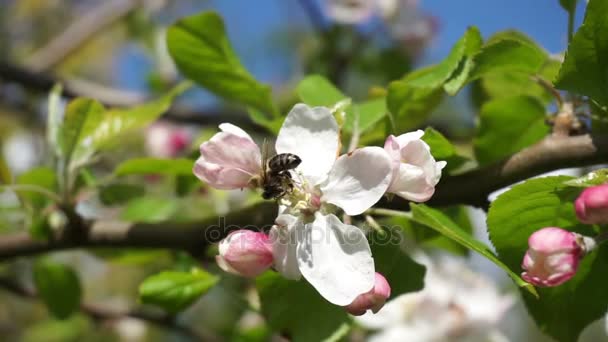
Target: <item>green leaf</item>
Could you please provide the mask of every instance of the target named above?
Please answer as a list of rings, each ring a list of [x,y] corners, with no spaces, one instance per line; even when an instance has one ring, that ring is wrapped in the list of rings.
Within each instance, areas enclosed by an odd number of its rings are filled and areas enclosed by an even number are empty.
[[[537,98],[544,104],[548,104],[553,99],[553,95],[536,82],[532,80],[529,74],[518,72],[495,72],[483,76],[480,82],[485,96],[491,98],[500,98],[511,97],[521,95],[525,95]],[[553,80],[557,74],[561,64],[557,61],[548,59],[538,72],[539,76],[546,80]]]
[[[585,188],[603,184],[608,183],[608,169],[604,168],[603,169],[599,169],[591,172],[581,177],[566,181],[564,184],[569,186],[576,187],[580,187]]]
[[[33,239],[44,240],[48,239],[52,237],[52,228],[49,222],[49,215],[39,214],[33,214],[31,221],[28,228],[28,232]]]
[[[16,184],[23,185],[29,185],[38,187],[43,191],[49,191],[55,193],[57,190],[57,181],[55,172],[49,168],[43,167],[40,167],[31,169],[17,177]],[[42,210],[48,203],[48,196],[36,191],[17,191],[22,201],[26,201],[35,210]]]
[[[416,204],[410,203],[414,221],[427,226],[435,230],[465,247],[478,253],[490,260],[505,271],[513,280],[517,285],[529,291],[532,295],[537,296],[535,288],[531,285],[527,283],[516,273],[511,270],[519,268],[510,268],[495,255],[488,246],[476,239],[460,227],[453,221],[439,210],[431,208],[422,204]]]
[[[479,30],[475,27],[469,27],[465,33],[452,48],[448,56],[438,64],[427,69],[427,71],[414,77],[408,77],[410,86],[430,88],[440,88],[450,79],[454,80],[448,88],[457,88],[457,80],[461,80],[463,74],[466,81],[466,71],[470,69],[467,65],[471,63],[471,58],[475,52],[479,49],[482,39]]]
[[[128,108],[122,109],[114,108],[106,111],[102,120],[96,125],[94,133],[90,135],[92,145],[99,150],[115,147],[120,144],[118,137],[131,131],[145,127],[153,122],[168,110],[169,110],[175,98],[183,93],[191,87],[190,82],[182,82],[160,97],[143,104]]]
[[[49,261],[40,261],[34,264],[33,274],[34,282],[40,296],[50,312],[56,317],[60,319],[68,318],[71,314],[79,309],[82,292],[79,280],[77,274],[69,267],[61,264]]]
[[[194,162],[193,160],[181,158],[182,159],[167,159],[145,158],[134,159],[128,160],[122,163],[113,171],[116,176],[121,176],[137,174],[151,174],[174,175],[191,175]]]
[[[426,270],[425,266],[419,264],[410,258],[401,248],[401,243],[403,238],[403,234],[400,230],[394,229],[386,229],[382,234],[378,232],[374,232],[368,236],[372,253],[376,267],[376,271],[384,275],[391,287],[391,299],[401,294],[422,290],[424,286],[424,277]]]
[[[450,95],[455,95],[464,85],[468,81],[470,72],[473,70],[474,65],[474,61],[473,59],[475,55],[479,50],[482,44],[482,38],[477,27],[470,27],[465,35],[465,47],[463,55],[458,65],[458,67],[452,74],[449,79],[443,86],[444,90]]]
[[[498,161],[518,151],[543,139],[549,132],[549,128],[545,123],[545,108],[537,99],[526,96],[517,96],[508,98],[500,98],[487,102],[481,109],[478,132],[474,142],[475,153],[480,165],[486,165]]]
[[[528,246],[528,238],[534,232],[544,227],[558,227],[585,235],[595,235],[592,227],[578,222],[573,207],[573,203],[580,190],[567,187],[564,183],[573,178],[564,176],[555,176],[529,180],[512,188],[498,197],[491,205],[487,220],[490,237],[501,259],[512,269],[521,269],[521,263]],[[605,275],[605,271],[608,267],[608,248],[600,248],[585,256],[579,265],[576,275],[569,281],[557,287],[538,289],[540,297],[535,299],[523,292],[524,299],[530,313],[541,329],[561,342],[575,342],[583,329],[592,322],[603,317],[608,309],[608,279]]]
[[[388,109],[395,117],[397,133],[408,131],[422,124],[430,115],[433,109],[440,103],[444,90],[452,96],[464,85],[473,66],[472,58],[478,50],[482,40],[478,28],[470,27],[459,41],[455,44],[447,58],[438,64],[417,70],[407,75],[404,79],[393,82],[388,86],[387,105]]]
[[[121,218],[124,220],[134,222],[144,222],[151,223],[163,221],[169,219],[178,209],[178,204],[176,200],[168,198],[148,197],[143,197],[141,198],[137,198],[132,200],[126,205],[121,213]]]
[[[271,134],[277,135],[282,125],[284,118],[282,117],[278,117],[268,118],[265,114],[260,111],[250,107],[248,110],[248,113],[251,120],[258,125],[267,129]]]
[[[200,269],[195,269],[191,272],[165,271],[149,277],[142,282],[139,288],[139,296],[142,303],[147,304],[151,304],[159,306],[171,313],[177,313],[188,307],[215,285],[219,281],[219,277],[215,276]]]
[[[440,161],[442,160],[447,162],[446,171],[451,171],[456,169],[468,160],[466,157],[459,155],[454,146],[441,133],[430,127],[428,127],[423,135],[422,140],[430,146],[432,155],[436,160]]]
[[[211,12],[205,12],[193,15],[181,19],[169,27],[167,34],[168,49],[179,70],[188,78],[193,80],[202,86],[227,99],[239,102],[272,116],[277,116],[278,112],[272,101],[270,87],[257,82],[242,65],[232,48],[227,37],[223,21],[217,13]]]
[[[392,82],[389,86],[386,100],[388,108],[395,118],[397,131],[394,133],[400,133],[408,131],[421,125],[430,115],[433,109],[437,107],[441,101],[443,94],[442,88],[420,87],[410,85],[407,79],[405,80]],[[416,74],[424,74],[429,69],[421,69]]]
[[[360,103],[352,104],[346,111],[346,119],[343,128],[346,132],[353,132],[355,120],[358,119],[357,126],[359,134],[371,129],[386,116],[387,112],[386,103],[386,99],[383,97],[370,100]]]
[[[86,162],[94,150],[94,146],[90,143],[82,144],[85,139],[94,133],[103,117],[104,111],[104,107],[98,102],[92,99],[78,98],[68,104],[57,138],[60,151],[60,156],[63,160],[63,164],[68,166],[73,158],[76,163],[82,163]]]
[[[120,183],[116,183],[105,186],[100,187],[99,192],[99,198],[101,202],[105,205],[118,205],[123,204],[127,202],[136,198],[141,197],[145,194],[145,190],[143,186],[139,185]]]
[[[298,95],[303,102],[310,106],[322,106],[331,107],[340,101],[348,98],[327,79],[320,75],[310,75],[301,80],[297,87],[297,91]]]
[[[256,285],[260,298],[262,314],[272,329],[288,336],[290,341],[297,342],[320,341],[337,341],[347,333],[349,328],[349,318],[343,308],[333,305],[326,301],[305,281],[296,281],[288,280],[273,272],[267,272],[256,279]]]
[[[603,105],[608,105],[608,16],[608,1],[602,0],[590,0],[587,5],[587,9],[583,23],[574,36],[566,52],[564,61],[555,82],[557,88],[570,91],[578,94],[587,96]]]
[[[468,81],[493,73],[500,72],[518,72],[528,74],[536,74],[544,64],[547,58],[545,52],[538,47],[523,39],[517,39],[509,38],[507,39],[499,39],[489,42],[483,46],[474,58],[474,67],[469,76]]]

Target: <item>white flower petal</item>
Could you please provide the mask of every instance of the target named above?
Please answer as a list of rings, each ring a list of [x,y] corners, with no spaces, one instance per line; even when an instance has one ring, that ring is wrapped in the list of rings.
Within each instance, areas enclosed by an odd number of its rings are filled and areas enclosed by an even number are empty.
[[[299,171],[312,182],[316,184],[324,180],[336,159],[339,147],[339,128],[335,119],[327,107],[316,107],[312,108],[303,104],[296,104],[287,116],[279,132],[275,147],[277,153],[291,153],[297,155],[301,158],[302,162],[297,169]]]
[[[429,184],[427,181],[427,176],[422,168],[409,164],[400,164],[394,177],[391,185],[388,191],[408,200],[418,202],[424,202],[431,198],[435,190],[434,186]]]
[[[341,208],[349,215],[359,215],[376,203],[383,195],[389,187],[392,177],[392,161],[386,151],[379,147],[364,147],[338,158],[329,174],[327,182],[320,188],[323,194],[322,201],[334,204]]]
[[[286,214],[278,216],[275,221],[276,225],[271,228],[269,235],[273,248],[274,268],[286,278],[296,280],[300,279],[301,275],[296,258],[296,249],[298,241],[298,236],[303,236],[302,230],[305,228],[301,220],[294,216]]]
[[[355,226],[343,224],[335,215],[331,214],[326,216],[316,213],[314,222],[306,224],[302,241],[298,243],[297,254],[298,265],[301,273],[312,286],[327,300],[333,304],[343,306],[350,304],[358,295],[368,292],[374,286],[375,276],[374,263],[369,245],[363,232]]]
[[[220,130],[224,132],[231,133],[238,136],[252,140],[250,136],[244,130],[239,127],[229,123],[223,123],[219,125]]]
[[[416,131],[406,133],[401,135],[397,137],[395,137],[396,140],[399,145],[404,146],[408,144],[410,142],[420,140],[424,135],[424,131],[420,130],[416,130]],[[427,147],[430,151],[430,146],[429,148],[427,144]]]

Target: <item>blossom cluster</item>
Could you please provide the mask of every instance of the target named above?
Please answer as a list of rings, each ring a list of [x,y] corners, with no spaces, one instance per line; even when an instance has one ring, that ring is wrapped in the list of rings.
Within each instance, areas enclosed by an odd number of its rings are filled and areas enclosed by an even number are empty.
[[[548,287],[558,286],[571,279],[576,273],[580,261],[585,255],[596,247],[597,243],[595,239],[556,227],[547,227],[537,231],[530,236],[528,242],[529,248],[524,257],[522,264],[523,269],[522,278],[528,282],[537,286]],[[608,184],[586,188],[575,201],[575,212],[579,221],[586,224],[608,224]]]
[[[402,294],[388,302],[378,315],[367,314],[356,318],[356,322],[365,328],[375,331],[368,341],[373,342],[400,341],[507,341],[498,326],[516,301],[512,294],[502,294],[494,282],[471,269],[464,258],[444,254],[428,255],[419,251],[412,255],[417,262],[426,266],[425,287],[421,291]]]
[[[393,40],[404,47],[415,56],[419,54],[423,47],[429,43],[436,34],[438,30],[438,26],[437,19],[421,12],[418,0],[325,0],[323,3],[323,8],[326,15],[335,22],[340,24],[351,25],[365,23],[375,18],[380,19]]]
[[[340,127],[331,109],[324,107],[312,107],[297,103],[286,117],[276,140],[275,149],[278,154],[291,154],[299,157],[300,163],[282,178],[280,185],[285,187],[285,193],[277,197],[279,211],[273,226],[268,233],[239,231],[233,233],[220,243],[218,264],[226,271],[250,277],[257,276],[271,267],[286,278],[297,280],[303,277],[327,300],[335,305],[344,306],[353,314],[362,314],[368,309],[378,311],[390,293],[390,286],[384,277],[376,272],[370,246],[362,229],[342,222],[336,214],[361,215],[388,193],[413,201],[421,202],[430,199],[441,176],[441,172],[446,163],[434,159],[427,144],[421,139],[424,133],[417,131],[387,138],[384,147],[366,146],[341,155]],[[198,178],[217,189],[231,189],[264,187],[271,176],[267,174],[266,161],[260,148],[248,134],[237,126],[225,123],[219,126],[221,131],[200,146],[201,157],[196,161],[193,171]]]

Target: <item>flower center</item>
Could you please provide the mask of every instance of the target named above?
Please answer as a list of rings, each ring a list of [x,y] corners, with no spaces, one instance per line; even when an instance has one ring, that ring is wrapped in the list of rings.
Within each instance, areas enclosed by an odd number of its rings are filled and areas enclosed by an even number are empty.
[[[291,191],[279,200],[279,204],[288,207],[293,214],[297,214],[312,215],[321,208],[321,195],[319,189],[311,184],[299,173],[296,171],[292,173],[294,179],[293,183],[294,187]]]

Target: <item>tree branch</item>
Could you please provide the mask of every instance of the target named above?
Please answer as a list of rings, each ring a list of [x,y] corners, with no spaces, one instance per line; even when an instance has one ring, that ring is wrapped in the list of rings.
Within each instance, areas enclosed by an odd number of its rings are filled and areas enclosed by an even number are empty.
[[[67,27],[67,29],[45,46],[37,51],[24,62],[32,71],[39,71],[48,70],[58,64],[79,48],[104,28],[119,20],[138,6],[141,0],[111,0],[109,1],[104,1],[97,7],[89,11],[83,15],[77,20]]]
[[[257,205],[231,213],[224,217],[214,217],[200,222],[190,223],[175,223],[171,222],[157,223],[134,223],[111,221],[98,221],[92,224],[75,224],[71,222],[67,228],[61,233],[48,240],[42,240],[34,239],[26,232],[4,235],[0,236],[0,260],[10,259],[14,257],[32,255],[59,250],[82,248],[103,247],[119,248],[123,247],[138,248],[163,248],[187,251],[195,256],[201,256],[210,244],[218,242],[230,232],[237,229],[266,230],[272,225],[276,216],[276,204],[272,202],[264,202]],[[81,232],[73,235],[69,232]]]
[[[587,134],[583,135],[565,137],[559,136],[549,136],[538,143],[527,148],[498,163],[485,167],[454,176],[444,176],[436,187],[436,192],[427,204],[439,206],[465,204],[488,209],[488,195],[497,190],[540,174],[564,168],[589,166],[608,162],[608,136],[592,136]],[[382,202],[382,207],[397,209],[406,209],[408,205],[406,201],[395,198],[392,202]]]
[[[47,94],[57,82],[63,84],[63,94],[66,98],[85,97],[94,98],[108,107],[126,107],[140,104],[149,98],[146,94],[120,89],[113,88],[80,79],[64,79],[49,73],[39,72],[34,72],[26,68],[6,62],[0,61],[0,80],[17,83],[28,89]],[[262,129],[253,123],[245,112],[222,109],[207,109],[199,111],[194,111],[188,108],[174,106],[168,112],[164,114],[163,118],[174,122],[216,126],[221,123],[228,122],[238,125],[245,130],[258,131]]]
[[[74,235],[67,234],[59,235],[48,241],[32,239],[26,232],[0,236],[0,260],[65,249],[99,247],[167,248],[187,251],[194,255],[200,256],[210,244],[218,242],[232,230],[244,228],[249,229],[268,229],[274,221],[276,214],[276,204],[272,202],[264,202],[258,205],[232,213],[223,218],[215,218],[193,223],[170,223],[140,224],[100,221],[89,226],[66,230],[84,231],[84,234]],[[582,135],[567,137],[558,137],[550,136],[540,142],[521,151],[499,163],[459,175],[444,177],[438,185],[436,193],[428,203],[437,206],[464,204],[487,208],[489,194],[497,190],[512,184],[543,173],[567,167],[581,167],[606,162],[608,154],[608,136],[599,136]],[[407,210],[409,204],[404,200],[396,198],[389,202],[384,199],[378,206],[401,210]]]
[[[135,318],[162,327],[176,331],[187,337],[197,340],[204,341],[203,337],[189,327],[177,323],[175,317],[159,310],[149,310],[142,308],[137,308],[129,310],[122,310],[112,309],[102,305],[87,303],[80,304],[80,310],[95,320],[100,321],[109,321],[118,320],[126,318]],[[16,295],[30,299],[37,299],[38,296],[35,290],[21,284],[14,280],[4,277],[0,277],[0,287]]]

